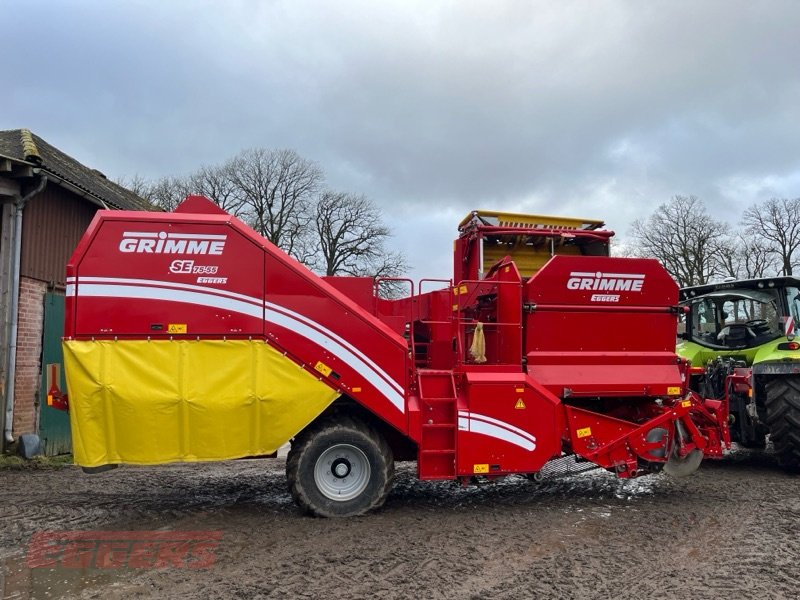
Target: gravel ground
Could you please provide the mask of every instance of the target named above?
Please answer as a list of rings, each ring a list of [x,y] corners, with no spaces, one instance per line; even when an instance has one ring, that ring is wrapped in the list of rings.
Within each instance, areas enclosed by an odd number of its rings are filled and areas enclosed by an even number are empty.
[[[771,454],[739,451],[716,463],[707,461],[694,476],[678,481],[659,474],[625,482],[600,470],[533,483],[515,475],[495,483],[463,488],[451,483],[416,482],[413,464],[398,464],[397,482],[384,508],[368,516],[343,520],[314,519],[301,514],[287,493],[282,459],[236,461],[225,463],[121,469],[89,477],[76,468],[1,472],[0,559],[4,562],[0,583],[5,598],[276,598],[744,598],[796,598],[800,587],[800,500],[797,478],[781,472]],[[29,568],[23,558],[32,534],[38,531],[85,530],[211,530],[223,532],[212,567],[202,569],[66,568]]]

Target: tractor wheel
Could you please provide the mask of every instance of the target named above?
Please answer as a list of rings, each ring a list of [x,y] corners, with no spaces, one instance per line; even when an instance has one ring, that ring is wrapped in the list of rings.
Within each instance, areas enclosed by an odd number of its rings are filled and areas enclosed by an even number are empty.
[[[293,441],[287,460],[287,477],[290,491],[296,503],[307,512],[320,517],[348,517],[362,514],[379,507],[384,503],[392,485],[394,473],[394,462],[391,450],[383,437],[359,420],[341,416],[312,426],[301,434]]]
[[[766,383],[766,398],[765,402],[770,435],[779,463],[787,470],[793,472],[800,472],[800,378],[794,377],[777,377]]]
[[[762,450],[766,448],[766,434],[757,434],[757,439],[753,440],[743,441],[736,442],[742,447],[748,449],[753,449]]]

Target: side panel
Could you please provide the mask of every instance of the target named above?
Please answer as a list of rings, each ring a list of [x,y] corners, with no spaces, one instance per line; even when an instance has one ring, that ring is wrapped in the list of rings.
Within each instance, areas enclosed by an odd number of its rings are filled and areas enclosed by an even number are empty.
[[[528,373],[558,396],[675,396],[682,390],[682,378],[675,351],[677,328],[677,285],[656,260],[556,256],[525,285],[525,300],[529,310],[525,322],[525,343]]]
[[[301,366],[335,390],[349,395],[402,432],[409,430],[406,397],[408,373],[408,342],[373,315],[233,217],[225,214],[99,212],[68,265],[66,337],[80,339],[153,340],[264,339],[290,357],[283,360]]]
[[[548,461],[561,453],[562,408],[559,400],[523,373],[467,373],[467,392],[466,405],[459,406],[458,417],[457,474],[461,476],[478,475],[496,475],[519,472],[537,472]]]
[[[160,337],[172,335],[263,335],[263,328],[264,252],[258,245],[219,219],[215,222],[195,221],[185,218],[170,222],[142,220],[104,220],[97,226],[95,239],[80,259],[69,291],[77,296],[74,336],[145,336]]]

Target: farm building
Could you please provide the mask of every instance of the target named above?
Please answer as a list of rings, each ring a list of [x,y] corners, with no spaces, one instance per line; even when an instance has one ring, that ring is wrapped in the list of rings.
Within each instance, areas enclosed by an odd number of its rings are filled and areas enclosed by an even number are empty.
[[[89,168],[25,129],[0,131],[0,294],[0,396],[2,403],[3,448],[7,449],[22,434],[32,433],[40,436],[44,453],[52,455],[71,451],[68,415],[46,405],[47,390],[51,384],[62,385],[60,339],[62,335],[65,287],[65,264],[98,209],[144,210],[151,207],[144,199],[109,180],[99,171]]]

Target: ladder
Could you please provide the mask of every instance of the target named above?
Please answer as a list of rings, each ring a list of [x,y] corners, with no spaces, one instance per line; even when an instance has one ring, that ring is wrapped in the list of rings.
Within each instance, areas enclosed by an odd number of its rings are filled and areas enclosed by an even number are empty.
[[[418,457],[418,476],[421,480],[442,479],[456,476],[457,401],[455,383],[452,371],[423,369],[418,371],[418,385],[420,402],[421,426],[421,438]]]

